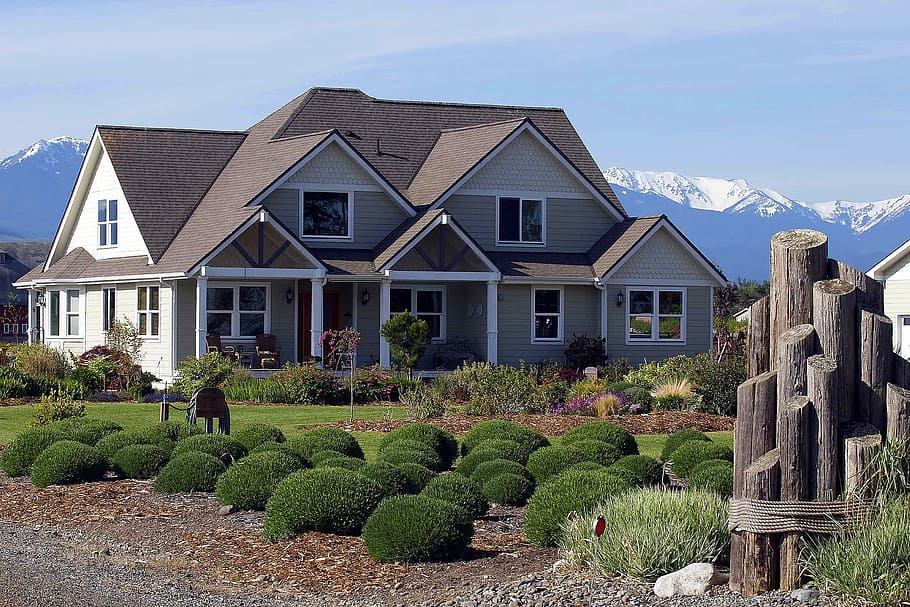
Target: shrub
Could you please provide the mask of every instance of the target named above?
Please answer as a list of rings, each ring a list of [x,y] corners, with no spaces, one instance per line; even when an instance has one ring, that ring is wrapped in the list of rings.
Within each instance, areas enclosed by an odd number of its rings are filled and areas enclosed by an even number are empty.
[[[202,430],[198,426],[176,421],[168,421],[155,424],[139,432],[151,442],[168,451],[172,451],[177,442],[187,437],[202,434]]]
[[[394,315],[381,326],[380,333],[389,345],[392,359],[398,368],[406,370],[409,374],[426,351],[426,349],[430,342],[430,332],[427,323],[409,311]]]
[[[382,502],[369,518],[363,530],[364,542],[368,552],[375,559],[382,562],[409,562],[452,559],[461,555],[470,543],[474,530],[470,515],[458,506],[446,501],[422,495],[404,495],[388,498]]]
[[[654,386],[652,393],[654,400],[653,404],[655,408],[663,410],[679,410],[692,407],[696,403],[697,399],[692,382],[686,378],[672,378],[659,383]]]
[[[407,483],[405,489],[406,493],[418,493],[424,489],[427,484],[439,475],[435,472],[423,466],[413,463],[404,463],[396,466],[401,473],[405,476]]]
[[[0,378],[0,399],[20,398],[28,395],[27,385],[22,380],[11,378]]]
[[[411,419],[426,419],[440,416],[444,414],[450,402],[444,388],[437,381],[430,385],[419,384],[412,387],[403,388],[399,392],[399,398],[405,409],[407,417]]]
[[[384,452],[391,451],[404,450],[419,451],[424,453],[431,457],[439,458],[435,450],[425,443],[410,439],[392,439],[394,440],[382,441],[381,439],[377,452],[380,457]]]
[[[25,375],[35,377],[47,377],[63,379],[68,368],[68,362],[64,352],[40,343],[17,345],[15,352],[15,368]]]
[[[700,410],[721,415],[736,416],[737,390],[738,386],[747,379],[744,358],[740,356],[732,356],[720,361],[714,361],[708,356],[707,368],[702,371],[697,378],[696,392],[701,396]]]
[[[154,483],[155,490],[160,493],[205,492],[212,492],[215,488],[218,477],[225,472],[226,468],[225,464],[215,456],[197,451],[187,451],[174,456],[164,467],[160,472]]]
[[[319,451],[330,450],[352,457],[363,459],[364,455],[362,449],[353,436],[341,429],[327,426],[312,429],[304,433],[301,437],[287,442],[290,446],[308,460],[312,461],[312,456]]]
[[[653,398],[649,390],[635,386],[622,390],[629,413],[638,414],[643,414],[651,411],[653,402]]]
[[[332,371],[313,365],[297,365],[289,363],[271,376],[270,380],[280,386],[289,401],[295,403],[324,404],[331,404],[339,401],[343,387],[340,381]]]
[[[35,460],[31,469],[31,481],[37,487],[96,481],[102,478],[106,470],[106,461],[95,448],[75,441],[63,440],[54,443],[42,451]]]
[[[557,446],[548,446],[540,449],[532,453],[528,460],[527,467],[534,477],[538,485],[545,483],[552,477],[564,471],[573,464],[565,450]]]
[[[32,425],[37,426],[45,425],[55,421],[85,416],[85,407],[84,403],[74,401],[73,397],[67,392],[55,390],[49,394],[42,396],[40,402],[33,406],[35,419],[33,420]]]
[[[462,508],[474,519],[482,516],[489,510],[489,502],[483,494],[481,486],[476,482],[461,475],[449,473],[440,475],[432,479],[420,493],[425,496],[446,501]]]
[[[565,533],[559,543],[561,556],[570,566],[587,567],[593,562],[599,574],[609,576],[624,575],[649,579],[675,571],[693,562],[717,562],[723,559],[729,548],[730,537],[727,527],[728,508],[726,503],[714,494],[698,492],[674,492],[657,489],[640,489],[607,499],[570,518],[565,528]],[[599,542],[591,542],[591,529],[594,517],[602,513],[607,526]]]
[[[243,444],[249,450],[254,449],[264,442],[271,441],[281,443],[285,441],[285,437],[282,431],[275,426],[264,423],[254,423],[249,425],[241,427],[232,434],[232,438]]]
[[[378,460],[386,462],[394,465],[406,463],[415,463],[438,472],[443,469],[442,461],[435,452],[415,449],[402,448],[396,449],[387,448],[378,455]]]
[[[267,504],[264,522],[264,538],[272,543],[308,531],[317,531],[347,535],[357,535],[370,514],[383,498],[383,488],[379,483],[356,472],[340,468],[321,468],[294,472],[280,482]]]
[[[687,441],[674,451],[672,455],[672,472],[680,477],[687,478],[695,467],[702,462],[715,459],[727,460],[732,462],[733,458],[732,448],[711,442],[693,441]]]
[[[21,476],[29,474],[35,460],[41,452],[54,443],[66,438],[59,429],[48,426],[28,429],[16,436],[2,452],[2,463],[4,471],[11,476]]]
[[[516,474],[525,478],[534,485],[534,476],[527,468],[516,462],[503,459],[496,459],[480,463],[474,470],[469,479],[474,481],[482,488],[488,481],[494,477],[504,473]]]
[[[602,337],[589,337],[587,334],[577,335],[573,333],[572,339],[569,341],[564,350],[568,367],[575,369],[583,369],[590,366],[596,367],[603,364],[606,360],[606,339]]]
[[[367,463],[363,460],[339,454],[335,456],[331,457],[322,458],[316,463],[314,467],[319,468],[340,468],[357,471],[364,467]]]
[[[333,459],[339,457],[349,457],[340,452],[329,449],[326,449],[315,453],[311,456],[310,461],[313,467],[317,466],[324,461],[328,459]]]
[[[113,468],[121,477],[131,479],[147,479],[156,475],[167,462],[169,458],[168,453],[159,447],[149,444],[133,444],[125,446],[118,451],[108,460]]]
[[[280,443],[272,441],[266,441],[250,451],[250,455],[257,453],[268,452],[281,452],[290,455],[298,460],[302,467],[309,467],[311,463],[285,442]]]
[[[608,466],[612,464],[622,457],[622,454],[617,447],[610,443],[594,439],[580,439],[562,447],[566,453],[570,462],[574,464],[586,461],[592,461],[603,466]]]
[[[733,463],[726,460],[707,460],[695,466],[689,476],[690,488],[712,491],[725,498],[732,498],[733,486]]]
[[[463,393],[466,401],[466,412],[475,415],[501,415],[526,412],[544,411],[549,403],[544,394],[538,387],[530,372],[523,366],[516,368],[506,365],[495,365],[484,363],[465,363],[451,374],[456,391]],[[510,436],[488,436],[484,438],[513,438]]]
[[[504,459],[499,451],[482,449],[476,449],[461,458],[456,468],[456,472],[464,476],[469,477],[473,474],[477,466],[484,462]]]
[[[95,446],[104,458],[110,463],[114,455],[123,448],[130,445],[152,444],[151,439],[147,437],[144,433],[132,431],[121,430],[100,439]]]
[[[627,358],[621,357],[611,361],[609,361],[603,365],[598,366],[598,377],[612,383],[622,380],[626,374],[631,370]]]
[[[382,438],[379,447],[380,451],[388,444],[397,440],[412,440],[425,444],[435,451],[442,461],[443,468],[448,469],[454,461],[458,453],[458,446],[455,437],[450,433],[432,424],[420,423],[415,423],[404,425],[389,433]]]
[[[500,453],[503,459],[514,461],[523,465],[527,463],[528,458],[531,453],[527,445],[522,445],[515,441],[506,439],[488,439],[480,442],[474,447],[473,451],[486,450],[490,450]]]
[[[408,479],[396,465],[381,462],[370,463],[363,466],[358,470],[359,473],[370,478],[378,483],[382,486],[384,496],[387,497],[400,494],[406,492],[408,485]]]
[[[566,396],[566,401],[580,401],[588,397],[593,397],[606,392],[610,389],[610,383],[603,379],[594,379],[585,377],[571,385]],[[572,410],[571,412],[576,413],[581,411]]]
[[[528,427],[511,421],[499,419],[493,419],[476,423],[465,436],[462,442],[462,449],[464,453],[468,453],[484,440],[495,439],[504,439],[516,442],[532,453],[538,449],[550,445],[547,438]]]
[[[572,464],[566,470],[596,471],[605,471],[609,468],[592,461],[584,461]],[[614,469],[609,469],[609,472],[617,476],[632,483],[631,475],[626,473],[625,469],[621,469],[618,475]]]
[[[599,440],[616,446],[622,455],[631,455],[638,454],[638,447],[634,438],[629,432],[617,425],[606,421],[593,421],[577,427],[565,433],[562,438],[561,445],[565,447],[579,440],[590,439]]]
[[[534,484],[523,476],[506,472],[495,476],[485,483],[482,490],[484,496],[491,502],[506,505],[523,506],[534,490]]]
[[[621,458],[607,468],[609,471],[618,475],[623,475],[619,470],[623,470],[628,471],[629,476],[622,476],[636,486],[641,487],[659,484],[662,479],[662,467],[658,461],[648,456],[642,455],[630,455]]]
[[[633,369],[627,372],[623,379],[628,382],[650,391],[655,384],[661,379],[659,365],[655,362],[641,364],[637,369]]]
[[[247,455],[248,451],[244,445],[229,436],[217,434],[200,434],[186,437],[178,441],[173,451],[174,456],[194,450],[220,458],[227,466]]]
[[[293,472],[301,468],[301,463],[295,456],[279,451],[268,451],[253,454],[241,460],[221,475],[216,484],[215,493],[222,504],[229,504],[243,510],[264,510],[269,499],[280,481]]]
[[[104,381],[102,375],[93,368],[82,366],[78,367],[67,373],[67,379],[74,382],[81,384],[88,393],[95,393],[104,389]]]
[[[198,390],[205,387],[217,387],[222,383],[231,378],[234,372],[235,364],[233,360],[217,352],[209,352],[199,358],[190,356],[178,363],[178,377],[174,384],[174,390],[180,393],[192,395]]]
[[[295,398],[289,394],[287,385],[279,383],[270,377],[262,379],[235,374],[232,378],[225,381],[221,386],[227,400],[232,401],[267,403],[295,403]]]
[[[662,449],[660,459],[664,462],[668,461],[675,450],[684,443],[690,441],[699,441],[710,442],[711,440],[706,434],[694,429],[683,429],[671,433],[667,438]]]
[[[526,536],[530,543],[540,546],[554,546],[561,535],[561,528],[571,512],[587,512],[608,497],[622,493],[630,489],[630,483],[606,472],[569,470],[560,474],[539,487],[529,500],[525,514],[524,528]]]
[[[398,382],[384,369],[379,364],[364,368],[357,368],[354,373],[354,395],[355,401],[360,402],[395,401],[398,397]]]
[[[56,429],[67,439],[93,446],[101,439],[122,430],[119,424],[106,420],[82,417],[59,420],[45,426]]]

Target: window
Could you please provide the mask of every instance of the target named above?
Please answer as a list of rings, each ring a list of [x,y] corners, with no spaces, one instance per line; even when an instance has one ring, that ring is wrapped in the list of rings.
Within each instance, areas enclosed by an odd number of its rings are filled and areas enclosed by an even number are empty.
[[[158,337],[160,329],[160,310],[159,287],[155,286],[138,286],[137,311],[137,325],[140,335],[147,337]]]
[[[79,327],[79,308],[80,292],[77,290],[66,290],[66,336],[77,336],[80,334]]]
[[[264,285],[220,285],[208,287],[206,297],[207,319],[207,333],[217,335],[232,337],[254,337],[259,334],[267,333],[268,299],[268,287]]]
[[[104,288],[102,291],[102,327],[104,331],[108,331],[114,324],[116,316],[116,309],[115,305],[116,299],[116,288]]]
[[[390,293],[390,312],[393,314],[411,311],[420,319],[425,321],[429,328],[431,339],[436,340],[445,340],[445,290],[441,287],[410,287],[408,288],[391,288]]]
[[[49,298],[48,307],[50,335],[53,336],[60,336],[60,291],[49,291]]]
[[[102,199],[98,201],[98,221],[99,247],[111,247],[118,245],[118,217],[117,200],[110,200]]]
[[[532,341],[540,341],[557,342],[562,341],[563,335],[562,319],[563,305],[563,293],[561,289],[555,288],[536,288],[532,289]]]
[[[308,192],[303,192],[301,235],[305,237],[342,238],[348,239],[352,237],[352,211],[350,201],[350,194],[346,192]]]
[[[544,244],[544,201],[540,199],[528,199],[508,197],[499,197],[498,202],[497,218],[498,224],[498,243]]]
[[[28,325],[27,323],[23,323],[22,325],[21,323],[21,334],[25,335],[26,334],[28,333]]]
[[[10,324],[8,323],[4,323],[3,326],[3,333],[5,334],[9,334],[11,333]]]
[[[627,314],[628,342],[651,341],[685,341],[685,290],[680,289],[628,288],[627,299],[628,303]]]
[[[11,333],[15,335],[19,334],[19,324],[17,323],[13,323],[10,328]]]

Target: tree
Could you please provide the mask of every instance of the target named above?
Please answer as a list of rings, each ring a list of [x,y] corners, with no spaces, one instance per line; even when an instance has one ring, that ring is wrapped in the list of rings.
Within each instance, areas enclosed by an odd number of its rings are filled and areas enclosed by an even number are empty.
[[[413,369],[417,362],[424,354],[430,341],[430,332],[427,323],[410,312],[406,311],[394,315],[381,326],[381,336],[389,343],[391,356],[396,366],[407,370],[410,378]]]

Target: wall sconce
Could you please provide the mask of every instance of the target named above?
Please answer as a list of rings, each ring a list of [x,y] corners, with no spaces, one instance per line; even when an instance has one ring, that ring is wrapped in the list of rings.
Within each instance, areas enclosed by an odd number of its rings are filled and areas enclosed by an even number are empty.
[[[37,305],[43,307],[45,304],[46,299],[45,298],[45,294],[40,292],[37,296],[36,301]]]
[[[362,305],[364,305],[364,306],[368,304],[370,300],[370,294],[368,290],[364,289],[362,293],[361,300]]]
[[[622,307],[624,303],[624,292],[620,290],[617,294],[616,303],[617,307]]]
[[[292,304],[294,300],[294,293],[293,289],[289,286],[286,292],[286,301],[288,304]]]

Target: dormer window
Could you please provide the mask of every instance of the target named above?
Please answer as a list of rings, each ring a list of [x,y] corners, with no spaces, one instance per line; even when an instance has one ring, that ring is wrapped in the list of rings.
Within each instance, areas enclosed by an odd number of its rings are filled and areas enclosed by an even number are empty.
[[[513,197],[500,197],[498,201],[497,214],[497,244],[528,244],[539,245],[544,244],[544,221],[545,215],[544,200]]]
[[[353,214],[351,206],[351,196],[349,192],[332,192],[304,191],[302,195],[301,232],[302,237],[345,239],[352,239],[353,228],[352,224]]]
[[[118,245],[118,217],[117,200],[112,200],[102,199],[98,201],[98,221],[99,247],[112,247]]]

